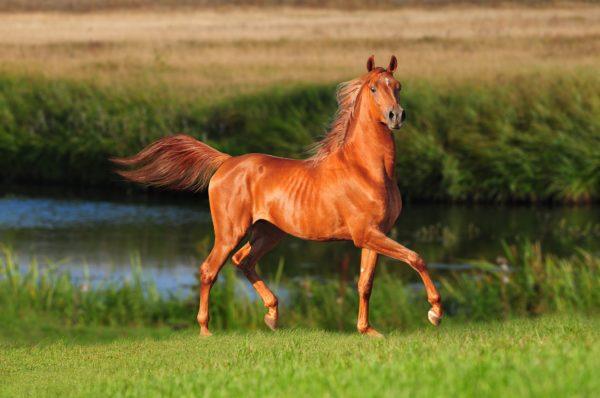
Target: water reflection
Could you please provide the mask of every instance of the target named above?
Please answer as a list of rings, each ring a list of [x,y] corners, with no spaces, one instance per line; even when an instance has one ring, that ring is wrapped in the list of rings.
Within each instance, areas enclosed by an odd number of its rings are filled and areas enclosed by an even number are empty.
[[[196,267],[210,248],[212,241],[212,226],[205,201],[168,203],[152,200],[134,202],[14,195],[0,196],[0,242],[12,248],[22,263],[27,263],[35,257],[41,264],[56,263],[80,272],[86,264],[93,276],[122,275],[123,269],[129,269],[132,254],[138,254],[144,271],[155,279],[161,289],[171,289],[193,282]],[[568,255],[576,245],[595,252],[599,249],[596,243],[600,237],[600,209],[596,207],[523,207],[428,205],[407,204],[391,235],[400,242],[421,253],[434,269],[452,268],[470,259],[495,259],[502,251],[501,241],[513,242],[519,239],[540,240],[545,251]],[[285,276],[310,275],[317,277],[331,277],[339,274],[342,261],[347,255],[351,274],[358,268],[359,251],[349,242],[318,243],[287,238],[261,262],[260,267],[265,274],[274,273],[280,260],[285,259]],[[414,277],[408,267],[396,266],[389,264],[386,268]]]

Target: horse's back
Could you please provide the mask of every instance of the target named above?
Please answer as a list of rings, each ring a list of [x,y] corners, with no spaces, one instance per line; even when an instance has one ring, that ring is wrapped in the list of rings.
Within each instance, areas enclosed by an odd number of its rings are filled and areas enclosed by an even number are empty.
[[[280,174],[293,169],[297,169],[305,166],[306,161],[279,157],[260,153],[252,153],[233,157],[224,162],[214,175],[210,184],[216,186],[229,183],[231,180],[251,178],[255,180],[266,174]]]
[[[266,220],[288,233],[306,239],[321,239],[321,234],[312,231],[321,229],[313,220],[322,220],[324,216],[336,213],[335,204],[330,200],[323,200],[323,195],[327,196],[327,189],[323,189],[323,176],[310,160],[298,160],[261,154],[248,154],[228,159],[215,174],[209,185],[209,195],[214,219],[216,215],[214,209],[219,208],[238,209],[245,208],[244,217],[250,217],[251,221]],[[228,214],[237,213],[228,209]]]
[[[256,153],[252,153],[230,158],[224,162],[211,179],[209,186],[209,196],[213,202],[212,198],[218,196],[220,200],[236,200],[245,202],[255,200],[266,189],[271,186],[280,186],[291,183],[303,173],[306,168],[306,160],[297,160]]]

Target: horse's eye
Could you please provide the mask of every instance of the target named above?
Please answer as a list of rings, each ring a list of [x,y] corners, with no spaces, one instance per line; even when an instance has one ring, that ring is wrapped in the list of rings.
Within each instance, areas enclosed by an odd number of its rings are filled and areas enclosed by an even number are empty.
[[[375,86],[371,86],[371,88],[370,88],[373,93],[377,92],[376,91],[376,87]]]

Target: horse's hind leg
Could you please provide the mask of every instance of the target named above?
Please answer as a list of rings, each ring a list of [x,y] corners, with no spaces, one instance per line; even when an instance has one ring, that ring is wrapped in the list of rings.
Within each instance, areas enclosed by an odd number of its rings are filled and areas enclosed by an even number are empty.
[[[268,311],[264,318],[266,325],[273,330],[276,330],[278,319],[278,299],[256,272],[255,265],[262,256],[269,251],[280,241],[284,234],[281,230],[267,222],[259,221],[253,226],[250,241],[234,254],[232,258],[233,263],[241,269],[262,299],[264,304]]]
[[[200,267],[200,288],[199,309],[197,318],[200,328],[201,335],[210,336],[211,334],[208,327],[209,319],[209,301],[210,291],[216,280],[219,272],[225,263],[230,253],[240,241],[247,232],[249,221],[243,225],[235,227],[228,223],[224,226],[215,229],[215,243],[209,255]]]

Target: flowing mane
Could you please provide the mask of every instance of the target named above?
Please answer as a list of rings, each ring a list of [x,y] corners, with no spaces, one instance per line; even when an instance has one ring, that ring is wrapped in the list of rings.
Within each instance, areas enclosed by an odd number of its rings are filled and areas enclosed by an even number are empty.
[[[343,145],[350,122],[353,116],[356,102],[360,90],[367,78],[368,74],[358,78],[348,81],[339,84],[336,91],[336,97],[338,105],[333,121],[329,130],[321,140],[311,145],[309,150],[312,154],[311,159],[317,161],[321,160],[338,149]]]

